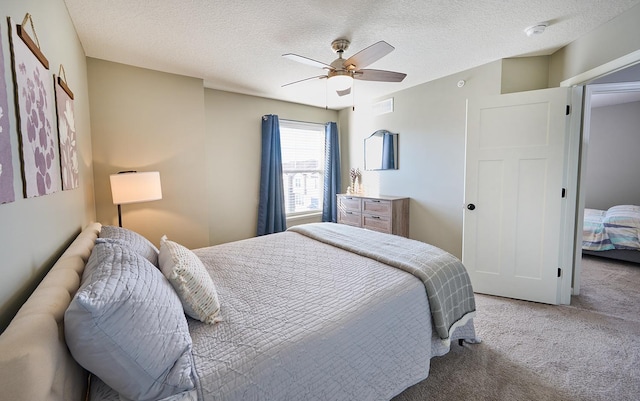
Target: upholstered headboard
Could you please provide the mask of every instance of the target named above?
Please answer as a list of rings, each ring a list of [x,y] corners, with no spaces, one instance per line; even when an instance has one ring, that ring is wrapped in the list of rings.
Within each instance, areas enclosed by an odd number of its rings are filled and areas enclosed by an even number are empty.
[[[87,385],[87,373],[72,357],[65,343],[63,321],[65,312],[79,286],[85,264],[90,255],[101,227],[100,223],[92,223],[82,231],[62,255],[25,303],[0,337],[0,391],[4,399],[17,401],[50,400],[83,400]]]

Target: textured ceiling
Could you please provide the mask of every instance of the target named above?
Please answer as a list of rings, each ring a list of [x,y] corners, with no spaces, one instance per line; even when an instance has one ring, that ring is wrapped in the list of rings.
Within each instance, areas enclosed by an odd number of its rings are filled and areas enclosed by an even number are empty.
[[[64,0],[87,56],[162,71],[202,78],[206,87],[335,109],[351,106],[352,96],[339,97],[326,91],[326,80],[312,80],[282,88],[283,84],[323,74],[322,70],[285,59],[281,54],[294,53],[327,63],[337,58],[329,46],[334,39],[346,38],[352,41],[345,58],[382,39],[395,47],[395,51],[368,67],[403,72],[408,75],[402,83],[387,83],[356,81],[354,86],[355,100],[378,97],[506,57],[549,54],[603,24],[637,4],[639,0],[431,0],[323,0],[145,0]],[[549,26],[544,34],[528,38],[522,30],[543,21],[549,21]]]

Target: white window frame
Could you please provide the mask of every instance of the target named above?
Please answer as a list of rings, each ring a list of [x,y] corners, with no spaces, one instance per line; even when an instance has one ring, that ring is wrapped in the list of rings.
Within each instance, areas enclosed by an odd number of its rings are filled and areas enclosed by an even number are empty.
[[[314,123],[280,119],[281,144],[283,149],[283,178],[285,202],[285,212],[287,218],[291,218],[309,215],[321,214],[323,207],[323,186],[325,170],[324,162],[325,142],[325,124]],[[284,142],[286,139],[286,132],[283,136],[285,130],[296,131],[300,131],[300,135],[306,132],[321,135],[322,141],[322,156],[319,160],[318,168],[289,170],[285,168],[286,164],[284,146]],[[318,172],[320,176],[317,190],[318,208],[295,211],[289,211],[287,207],[290,200],[299,205],[301,201],[299,197],[300,191],[310,189],[303,183],[300,187],[294,186],[297,179],[303,179],[310,174],[314,174]],[[290,181],[293,185],[293,199],[289,199],[290,194],[288,194],[287,190],[289,183],[287,177],[287,173],[293,177]],[[302,204],[306,203],[302,200]]]

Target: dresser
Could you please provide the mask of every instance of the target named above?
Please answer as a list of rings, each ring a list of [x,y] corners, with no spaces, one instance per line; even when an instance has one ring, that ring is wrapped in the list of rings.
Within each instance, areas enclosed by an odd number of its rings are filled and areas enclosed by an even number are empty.
[[[405,197],[383,196],[369,196],[342,194],[337,194],[338,214],[337,219],[339,224],[345,224],[381,232],[393,234],[408,237],[409,233],[409,198]]]

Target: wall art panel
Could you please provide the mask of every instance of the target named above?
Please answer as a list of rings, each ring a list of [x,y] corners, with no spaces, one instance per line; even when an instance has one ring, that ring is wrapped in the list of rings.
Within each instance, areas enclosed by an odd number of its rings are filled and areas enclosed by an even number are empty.
[[[53,121],[54,112],[52,76],[41,62],[18,34],[16,24],[9,19],[11,27],[11,38],[15,84],[19,114],[19,127],[25,197],[35,197],[53,193],[60,190],[61,179],[57,135],[55,135]]]
[[[55,86],[56,106],[58,126],[62,182],[63,190],[76,189],[79,185],[79,175],[76,145],[76,134],[73,101],[73,94],[64,81],[59,75],[56,80],[54,75]]]

